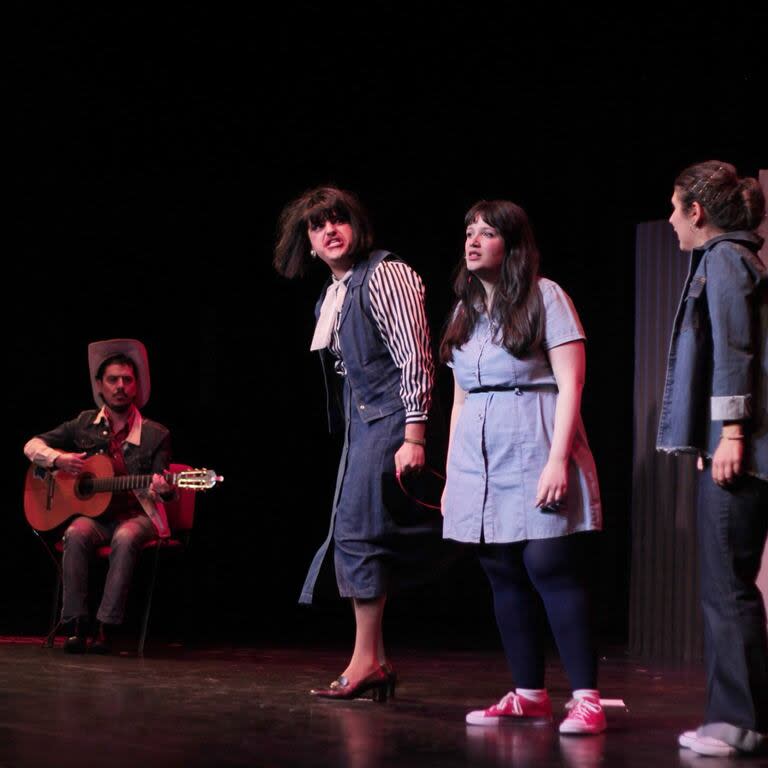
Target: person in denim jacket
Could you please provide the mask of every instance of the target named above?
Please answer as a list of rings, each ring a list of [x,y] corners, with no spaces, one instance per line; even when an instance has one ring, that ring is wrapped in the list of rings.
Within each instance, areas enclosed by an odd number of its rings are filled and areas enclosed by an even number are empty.
[[[149,367],[145,346],[135,339],[115,339],[89,344],[89,363],[94,400],[102,408],[83,411],[75,418],[29,440],[23,449],[30,461],[49,469],[76,475],[82,473],[87,457],[100,453],[112,458],[116,474],[153,474],[150,489],[114,494],[106,510],[97,519],[77,515],[65,530],[62,569],[63,582],[62,621],[72,623],[74,629],[63,645],[69,653],[107,653],[110,649],[109,628],[122,623],[130,584],[137,559],[143,545],[153,539],[170,536],[162,501],[172,498],[175,492],[161,473],[168,468],[170,456],[170,433],[164,426],[143,417],[138,409],[145,405],[150,393]],[[94,640],[88,646],[88,564],[94,549],[105,544],[111,546],[110,563],[103,594],[96,617],[99,623]]]
[[[757,254],[763,241],[755,232],[765,213],[765,199],[756,179],[738,177],[732,164],[710,160],[685,169],[675,181],[670,221],[679,239],[681,249],[691,251],[691,263],[673,330],[657,445],[660,451],[698,453],[700,473],[697,508],[707,684],[707,704],[704,724],[695,730],[680,735],[679,744],[701,754],[716,755],[758,751],[764,744],[768,730],[768,647],[765,608],[755,583],[768,530],[768,274]]]

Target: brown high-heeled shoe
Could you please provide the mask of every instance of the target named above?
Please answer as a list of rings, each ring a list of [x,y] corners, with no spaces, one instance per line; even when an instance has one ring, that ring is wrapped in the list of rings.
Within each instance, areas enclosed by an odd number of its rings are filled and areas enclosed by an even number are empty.
[[[397,674],[390,662],[386,661],[381,667],[387,676],[388,694],[390,698],[394,698],[397,681]]]
[[[347,677],[342,675],[330,684],[327,689],[314,689],[310,690],[311,695],[323,698],[346,700],[358,698],[370,691],[374,701],[382,703],[386,702],[390,687],[390,678],[384,668],[380,666],[352,687]]]

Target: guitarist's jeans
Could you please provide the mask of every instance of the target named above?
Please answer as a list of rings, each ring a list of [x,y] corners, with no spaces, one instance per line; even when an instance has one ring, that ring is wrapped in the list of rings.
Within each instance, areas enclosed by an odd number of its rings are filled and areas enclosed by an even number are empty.
[[[69,526],[64,534],[62,622],[66,622],[89,615],[87,594],[89,563],[92,555],[99,546],[110,545],[112,549],[103,595],[97,614],[98,621],[108,624],[122,624],[126,601],[135,565],[144,544],[158,536],[151,520],[144,513],[124,521],[104,521],[78,516]]]

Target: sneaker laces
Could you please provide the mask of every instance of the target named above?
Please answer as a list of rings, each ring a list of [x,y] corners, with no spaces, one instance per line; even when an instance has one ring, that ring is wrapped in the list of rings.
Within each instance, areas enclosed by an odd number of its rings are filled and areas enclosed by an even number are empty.
[[[599,715],[602,709],[598,699],[590,698],[581,698],[577,699],[572,699],[564,706],[568,714],[567,719],[571,719],[586,722],[594,715]]]
[[[521,697],[514,691],[510,691],[496,704],[491,707],[490,710],[507,711],[509,707],[513,713],[517,715],[523,715],[523,709],[520,701]]]

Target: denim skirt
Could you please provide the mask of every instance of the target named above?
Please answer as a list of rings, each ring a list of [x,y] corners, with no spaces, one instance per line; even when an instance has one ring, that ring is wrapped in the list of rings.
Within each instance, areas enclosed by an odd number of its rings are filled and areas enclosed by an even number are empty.
[[[394,455],[403,443],[405,424],[405,409],[368,423],[364,422],[353,407],[348,382],[344,382],[345,439],[340,461],[328,535],[313,559],[298,602],[305,604],[312,603],[319,574],[325,563],[330,563],[332,553],[339,594],[343,597],[369,599],[389,593],[393,586],[408,582],[422,581],[429,570],[428,561],[434,565],[434,549],[442,550],[440,513],[426,510],[409,499],[400,488],[395,477]]]

